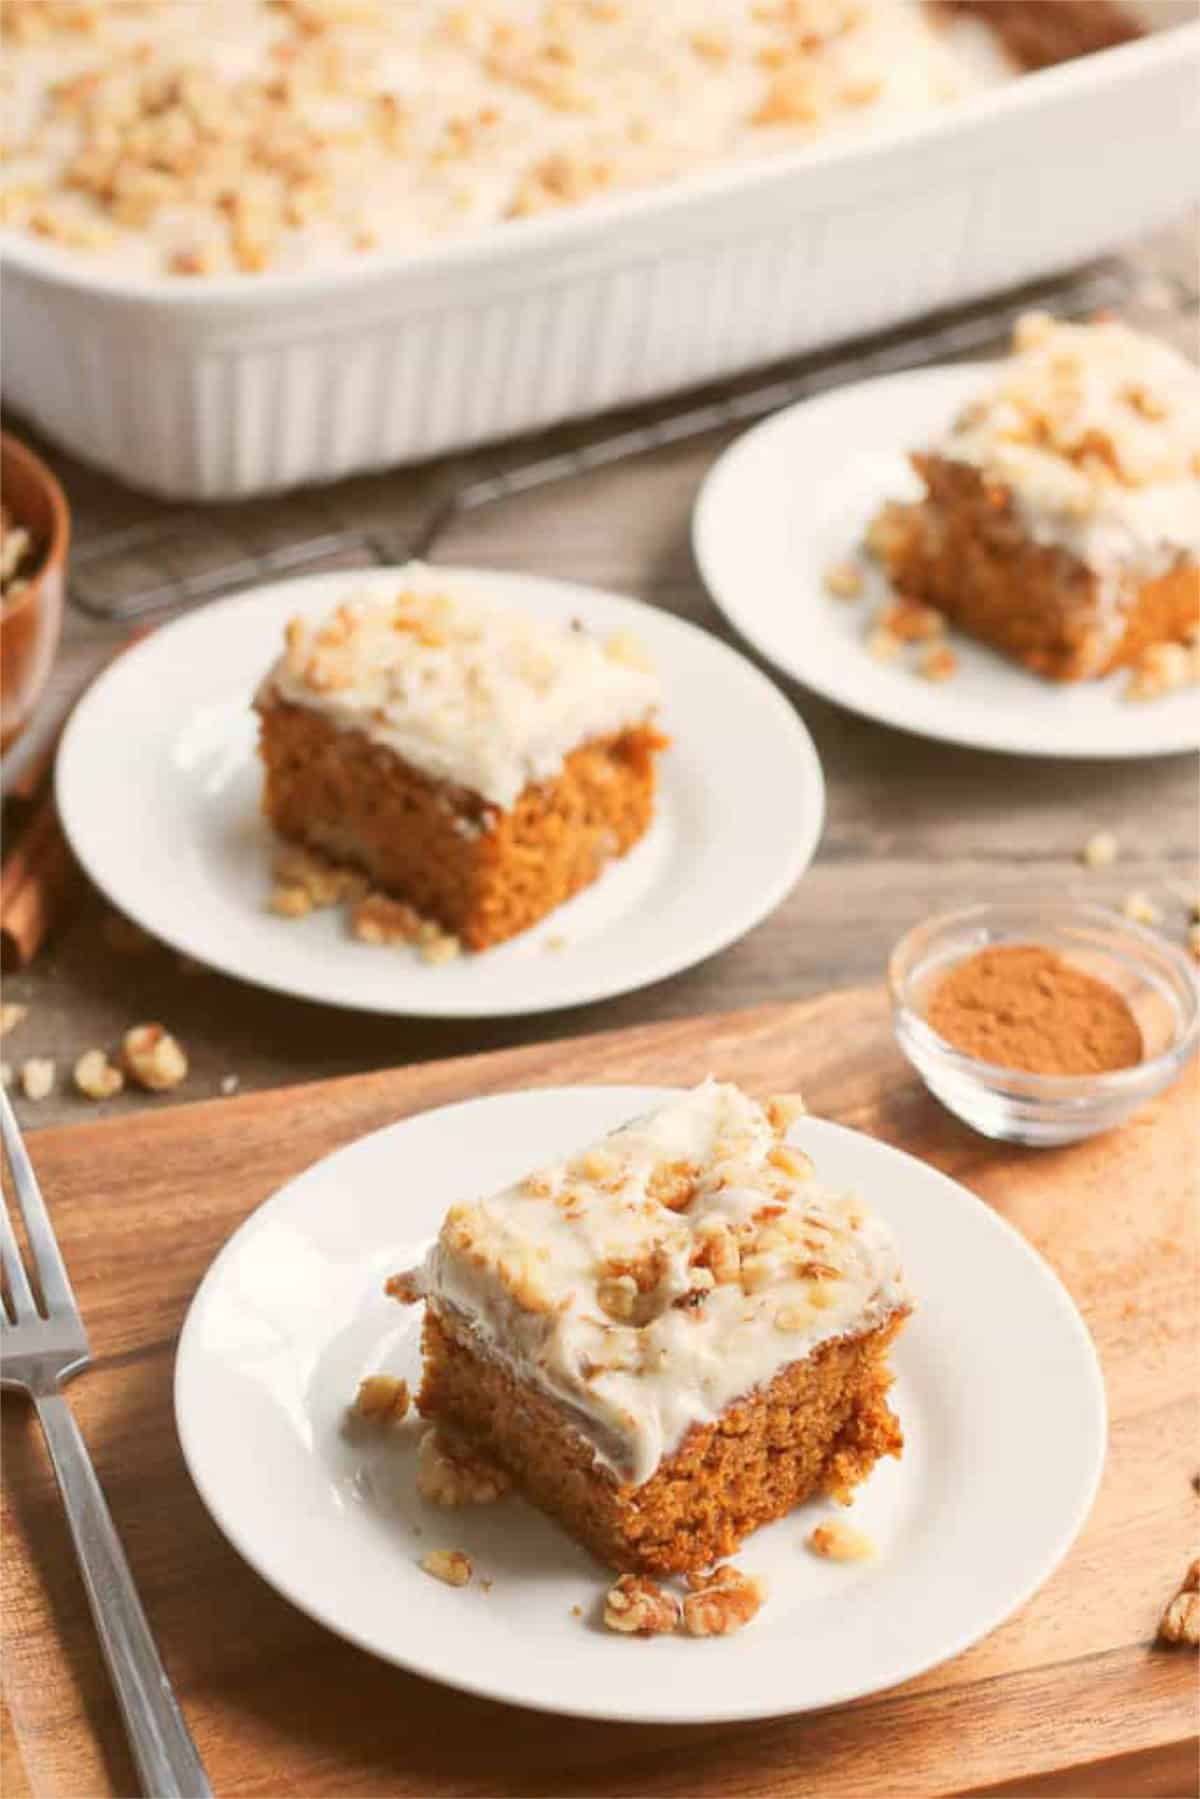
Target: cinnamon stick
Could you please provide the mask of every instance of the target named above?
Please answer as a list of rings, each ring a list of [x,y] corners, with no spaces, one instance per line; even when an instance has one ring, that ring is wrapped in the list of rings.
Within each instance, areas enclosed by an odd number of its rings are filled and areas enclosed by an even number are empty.
[[[62,832],[52,794],[47,790],[5,862],[0,877],[0,953],[5,968],[28,966],[52,928],[62,919],[71,896],[79,892],[79,871]]]
[[[4,968],[25,967],[33,960],[52,929],[60,922],[80,888],[80,875],[58,820],[50,782],[62,732],[75,705],[95,679],[123,653],[147,636],[154,626],[142,626],[113,647],[72,698],[10,786],[8,796],[23,821],[18,823],[14,847],[6,854],[0,876],[0,958]]]

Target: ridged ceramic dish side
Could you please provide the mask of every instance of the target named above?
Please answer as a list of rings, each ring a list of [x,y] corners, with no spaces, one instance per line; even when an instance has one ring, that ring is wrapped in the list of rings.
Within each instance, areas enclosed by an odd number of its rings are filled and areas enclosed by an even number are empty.
[[[392,258],[327,275],[222,279],[169,286],[107,275],[50,247],[6,235],[6,398],[52,439],[137,486],[175,497],[214,499],[270,491],[415,459],[656,395],[855,335],[1075,263],[1176,215],[1200,193],[1200,160],[1183,153],[1198,116],[1199,23],[1018,80],[952,112],[848,145],[827,145],[549,218],[499,226],[419,258]]]

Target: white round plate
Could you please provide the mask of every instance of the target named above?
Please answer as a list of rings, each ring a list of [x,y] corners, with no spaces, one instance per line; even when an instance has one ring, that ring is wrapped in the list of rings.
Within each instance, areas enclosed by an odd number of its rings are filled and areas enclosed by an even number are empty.
[[[598,1619],[609,1576],[552,1523],[511,1495],[495,1506],[439,1511],[414,1494],[416,1428],[370,1440],[344,1430],[343,1411],[364,1374],[383,1371],[418,1380],[420,1312],[384,1298],[383,1280],[421,1257],[450,1203],[497,1188],[667,1097],[664,1089],[591,1086],[496,1095],[429,1112],[379,1131],[324,1159],[261,1206],[226,1244],[198,1290],[179,1342],[175,1391],[177,1425],[188,1468],[213,1518],[238,1552],[288,1600],[348,1640],[410,1670],[495,1699],[567,1714],[643,1722],[709,1722],[802,1712],[890,1686],[964,1650],[1018,1608],[1051,1573],[1085,1520],[1102,1470],[1107,1420],[1101,1374],[1088,1333],[1059,1279],[1012,1228],[956,1183],[898,1151],[831,1123],[803,1118],[791,1133],[831,1184],[860,1191],[894,1229],[918,1307],[897,1343],[895,1401],[907,1442],[901,1461],[884,1460],[859,1491],[849,1517],[876,1541],[878,1560],[850,1566],[819,1562],[803,1545],[814,1522],[841,1509],[816,1502],[750,1538],[736,1560],[769,1580],[769,1601],[744,1635],[701,1643],[678,1636],[633,1644],[606,1631]],[[433,1548],[464,1548],[477,1576],[467,1589],[448,1589],[417,1566]]]
[[[272,835],[261,815],[253,690],[279,652],[286,621],[296,613],[320,616],[350,592],[391,593],[404,577],[399,570],[342,571],[283,582],[216,604],[169,625],[121,658],[82,700],[65,734],[57,769],[58,806],[72,848],[94,882],[133,920],[183,953],[252,983],[318,1001],[390,1014],[492,1017],[559,1008],[633,990],[698,962],[746,933],[780,902],[810,862],[822,829],[825,787],[813,742],[787,699],[743,657],[710,634],[648,605],[582,586],[526,576],[440,568],[429,574],[462,581],[538,616],[581,620],[600,635],[629,630],[645,644],[661,673],[665,696],[661,722],[673,741],[661,759],[657,817],[644,839],[591,887],[508,945],[433,967],[411,950],[362,945],[350,936],[339,908],[291,922],[266,912]]]
[[[879,722],[929,737],[994,751],[1065,758],[1134,758],[1192,750],[1200,741],[1200,712],[1194,688],[1147,703],[1121,699],[1128,674],[1068,685],[1047,682],[959,632],[952,637],[960,668],[951,680],[935,685],[916,675],[909,659],[879,663],[864,648],[865,626],[889,591],[884,574],[870,567],[865,595],[850,603],[827,593],[823,577],[830,566],[854,557],[869,522],[885,499],[914,500],[923,491],[906,455],[938,437],[990,376],[987,364],[928,368],[847,386],[785,410],[740,437],[713,466],[698,497],[693,519],[693,546],[701,574],[716,604],[749,642],[787,674],[833,701]]]

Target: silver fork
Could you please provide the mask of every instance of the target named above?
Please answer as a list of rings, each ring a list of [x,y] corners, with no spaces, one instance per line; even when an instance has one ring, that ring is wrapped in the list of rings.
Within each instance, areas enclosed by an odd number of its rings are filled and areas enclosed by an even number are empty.
[[[43,1303],[39,1310],[8,1213],[7,1201],[0,1205],[0,1254],[9,1303],[0,1306],[0,1385],[23,1390],[34,1402],[43,1428],[66,1511],[90,1607],[121,1708],[144,1793],[151,1799],[211,1799],[211,1787],[163,1666],[91,1458],[60,1386],[90,1363],[88,1339],[41,1193],[7,1097],[0,1089],[0,1125]]]

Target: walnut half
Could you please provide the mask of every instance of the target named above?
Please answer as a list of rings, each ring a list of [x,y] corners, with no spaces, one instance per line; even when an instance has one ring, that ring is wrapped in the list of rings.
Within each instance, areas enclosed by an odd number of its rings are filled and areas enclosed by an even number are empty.
[[[758,1612],[765,1598],[765,1588],[758,1578],[745,1575],[731,1565],[726,1564],[718,1567],[709,1574],[688,1574],[688,1585],[692,1590],[683,1602],[684,1629],[691,1635],[699,1637],[734,1634],[744,1628]]]
[[[629,1635],[648,1636],[673,1633],[678,1625],[680,1613],[679,1601],[646,1576],[623,1574],[609,1591],[605,1600],[604,1623],[610,1630]]]

